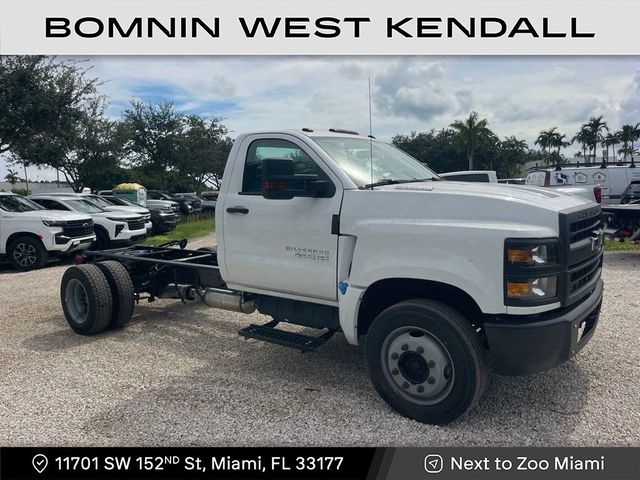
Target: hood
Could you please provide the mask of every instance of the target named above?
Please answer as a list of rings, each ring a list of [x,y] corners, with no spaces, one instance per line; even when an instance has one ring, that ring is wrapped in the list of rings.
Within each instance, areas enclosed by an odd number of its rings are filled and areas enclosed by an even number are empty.
[[[125,206],[114,206],[110,207],[103,207],[108,211],[115,212],[119,212],[130,213],[140,215],[144,215],[149,213],[148,209],[143,207]]]
[[[449,196],[458,198],[471,197],[498,200],[535,206],[555,211],[560,211],[581,206],[588,206],[591,202],[584,198],[560,192],[554,192],[553,189],[510,184],[481,183],[446,181],[438,181],[434,182],[417,182],[383,186],[376,188],[383,191],[404,193],[411,192],[420,193],[426,195]]]
[[[13,215],[13,218],[28,219],[32,219],[36,220],[38,219],[66,221],[87,220],[91,220],[91,216],[84,214],[75,212],[58,210],[46,210],[38,210],[26,212],[8,212],[9,215]]]
[[[141,215],[136,213],[121,211],[107,211],[105,212],[96,213],[91,215],[92,217],[113,218],[125,220],[132,220],[141,218]]]

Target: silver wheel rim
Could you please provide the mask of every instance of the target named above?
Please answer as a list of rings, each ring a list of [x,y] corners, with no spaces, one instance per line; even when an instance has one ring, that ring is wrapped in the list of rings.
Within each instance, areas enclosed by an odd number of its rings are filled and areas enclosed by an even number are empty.
[[[37,257],[38,257],[36,249],[31,243],[21,242],[16,245],[13,252],[13,257],[15,261],[18,265],[22,267],[26,267],[34,265],[37,261]]]
[[[391,332],[384,340],[381,351],[381,360],[385,377],[397,393],[410,402],[423,405],[431,405],[439,403],[449,394],[453,386],[455,373],[450,354],[442,342],[429,332],[423,329],[415,327],[401,327]]]
[[[89,307],[88,302],[88,297],[85,288],[80,281],[76,279],[73,279],[68,282],[65,292],[65,302],[69,315],[74,323],[81,324],[87,320]]]

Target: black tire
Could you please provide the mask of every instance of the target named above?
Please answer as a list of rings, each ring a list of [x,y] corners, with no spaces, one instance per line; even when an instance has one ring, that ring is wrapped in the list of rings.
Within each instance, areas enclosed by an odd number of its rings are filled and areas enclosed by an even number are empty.
[[[40,268],[46,265],[48,258],[48,253],[39,239],[25,234],[14,239],[9,244],[7,250],[7,254],[9,261],[14,268],[19,271],[28,271]]]
[[[368,332],[365,344],[365,353],[367,368],[373,385],[385,401],[402,415],[424,423],[440,425],[446,424],[462,416],[475,406],[481,397],[487,382],[489,370],[485,351],[470,324],[460,313],[448,306],[438,302],[424,299],[416,299],[401,302],[386,309],[375,319]],[[408,346],[415,340],[417,346],[424,342],[427,348]],[[424,393],[432,388],[442,388],[441,391]],[[430,355],[436,357],[440,361],[427,360]]]
[[[132,317],[135,306],[135,292],[132,280],[126,268],[121,264],[115,261],[103,261],[96,264],[108,281],[112,295],[113,303],[111,318],[108,328],[113,329],[122,328]]]
[[[111,320],[113,300],[110,287],[106,277],[96,265],[90,265],[70,266],[64,273],[61,284],[61,300],[65,316],[72,329],[77,333],[83,335],[93,335],[103,331],[107,328]]]
[[[107,232],[100,228],[95,228],[96,239],[91,246],[91,250],[104,250],[108,249],[110,244],[110,240]]]

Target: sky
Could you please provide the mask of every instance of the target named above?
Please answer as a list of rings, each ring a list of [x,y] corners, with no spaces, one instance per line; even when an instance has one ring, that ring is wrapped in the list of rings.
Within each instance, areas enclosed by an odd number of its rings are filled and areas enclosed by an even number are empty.
[[[182,112],[223,117],[232,137],[244,132],[268,129],[311,128],[345,128],[367,133],[369,129],[368,96],[368,78],[372,84],[373,135],[388,142],[394,134],[443,128],[474,110],[487,119],[492,130],[501,137],[513,135],[528,141],[531,147],[540,130],[556,127],[570,139],[589,117],[603,115],[612,129],[619,129],[622,124],[640,122],[640,57],[93,57],[86,60],[93,66],[92,74],[105,82],[99,89],[109,99],[108,116],[118,118],[134,98],[148,102],[172,102]],[[29,177],[35,179],[54,179],[54,172],[29,168]],[[7,173],[4,161],[0,159],[0,179]],[[564,155],[572,156],[577,147],[569,147]]]

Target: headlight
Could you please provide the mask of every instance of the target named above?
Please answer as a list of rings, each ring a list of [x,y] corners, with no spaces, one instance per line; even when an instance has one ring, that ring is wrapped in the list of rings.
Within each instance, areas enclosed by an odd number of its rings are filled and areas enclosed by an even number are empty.
[[[535,300],[555,297],[557,292],[557,276],[548,277],[534,278],[524,280],[507,280],[506,289],[507,298],[519,300]]]
[[[507,263],[513,265],[539,266],[557,263],[557,250],[556,245],[539,245],[535,246],[528,246],[524,247],[520,246],[515,246],[507,248]]]
[[[121,222],[126,223],[127,221],[126,219],[110,217],[107,217],[107,219],[116,222]]]
[[[62,227],[64,226],[64,222],[60,221],[50,220],[44,220],[43,218],[42,222],[45,226],[50,227]]]

